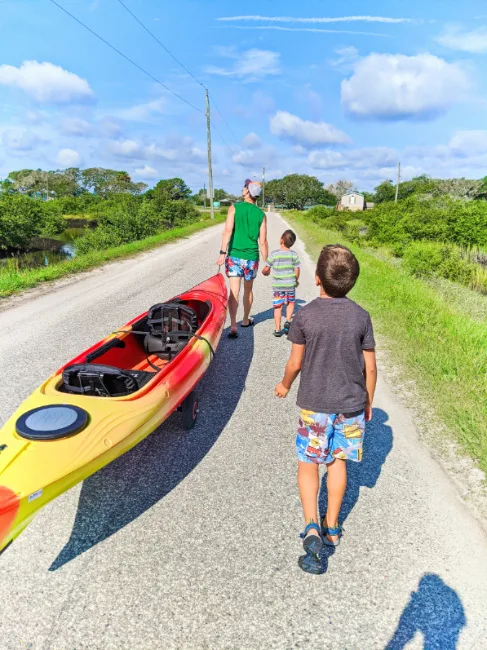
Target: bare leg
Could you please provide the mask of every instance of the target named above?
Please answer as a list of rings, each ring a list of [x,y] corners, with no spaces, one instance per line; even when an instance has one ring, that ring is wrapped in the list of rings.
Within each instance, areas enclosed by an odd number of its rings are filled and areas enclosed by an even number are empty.
[[[231,321],[231,330],[235,332],[237,331],[237,313],[239,297],[240,290],[241,284],[241,278],[229,277],[230,287],[230,294],[228,303],[228,307]]]
[[[298,484],[305,523],[307,525],[312,522],[318,523],[318,510],[317,503],[319,488],[319,468],[318,464],[302,462],[298,460]],[[316,531],[311,530],[310,533],[316,535]]]
[[[341,506],[346,489],[347,483],[347,474],[346,461],[341,459],[336,459],[327,466],[327,481],[328,501],[326,517],[326,526],[333,528],[338,525],[338,518]],[[327,535],[327,538],[332,541],[336,541],[339,536],[331,536]]]
[[[291,322],[293,315],[295,307],[295,303],[294,302],[292,303],[288,303],[286,309],[286,320],[289,322]]]
[[[274,307],[274,311],[275,329],[275,330],[280,332],[281,328],[281,327],[282,305],[278,307]]]
[[[243,298],[244,314],[242,324],[245,325],[249,325],[249,317],[253,302],[253,280],[244,280],[244,293]]]

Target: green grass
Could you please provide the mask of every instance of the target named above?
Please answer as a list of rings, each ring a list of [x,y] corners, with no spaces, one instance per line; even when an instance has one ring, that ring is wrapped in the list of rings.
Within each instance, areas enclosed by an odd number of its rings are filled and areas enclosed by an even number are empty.
[[[414,378],[420,394],[434,409],[439,418],[469,455],[478,460],[482,469],[487,471],[487,332],[486,324],[475,317],[471,302],[475,300],[474,292],[470,296],[470,310],[464,310],[465,292],[460,300],[449,300],[432,286],[407,274],[405,270],[370,252],[348,243],[340,233],[326,230],[306,219],[306,215],[289,211],[286,216],[304,242],[312,257],[317,258],[322,246],[328,243],[346,243],[360,261],[361,273],[357,284],[350,296],[370,312],[377,332],[384,337],[393,359],[403,364]],[[480,314],[484,307],[484,296],[478,296]]]
[[[87,213],[83,213],[81,214],[67,214],[63,215],[64,218],[68,220],[82,220],[91,221],[96,220],[96,215],[91,214]]]
[[[35,286],[43,282],[56,280],[63,277],[91,269],[113,260],[132,256],[140,252],[145,251],[190,235],[206,228],[224,221],[224,217],[216,214],[214,220],[206,219],[183,227],[172,229],[146,239],[129,243],[115,248],[100,251],[96,251],[76,257],[71,260],[36,269],[17,270],[10,265],[0,271],[0,299],[18,292]]]

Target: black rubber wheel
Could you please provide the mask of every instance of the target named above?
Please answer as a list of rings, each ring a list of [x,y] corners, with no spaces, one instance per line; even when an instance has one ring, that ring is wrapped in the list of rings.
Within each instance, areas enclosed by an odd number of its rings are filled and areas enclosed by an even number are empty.
[[[198,400],[195,391],[192,391],[185,399],[181,405],[182,419],[183,428],[186,430],[191,430],[195,425],[198,413]]]

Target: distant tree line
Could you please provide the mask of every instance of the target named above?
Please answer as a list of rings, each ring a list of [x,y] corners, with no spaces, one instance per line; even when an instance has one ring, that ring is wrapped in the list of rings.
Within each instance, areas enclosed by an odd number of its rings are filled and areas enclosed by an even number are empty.
[[[161,179],[151,190],[143,183],[134,183],[127,172],[102,168],[77,169],[73,168],[62,171],[22,170],[12,172],[0,185],[0,251],[14,252],[28,250],[35,237],[55,236],[66,227],[66,217],[72,216],[85,217],[97,223],[98,227],[79,240],[78,246],[83,252],[91,249],[112,247],[156,234],[162,230],[184,225],[202,218],[196,207],[202,200],[201,192],[194,194],[182,178]],[[219,200],[230,196],[221,188],[214,193]]]

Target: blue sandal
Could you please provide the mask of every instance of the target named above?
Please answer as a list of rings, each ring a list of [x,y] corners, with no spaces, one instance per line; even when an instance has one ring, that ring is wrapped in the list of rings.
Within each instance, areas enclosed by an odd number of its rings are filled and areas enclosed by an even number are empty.
[[[300,535],[301,539],[303,539],[303,547],[306,553],[317,554],[321,551],[323,543],[321,535],[320,527],[316,523],[312,522],[306,526],[304,530]],[[306,535],[312,529],[316,530],[318,534],[316,535]]]
[[[321,527],[322,543],[330,547],[335,547],[339,545],[341,538],[343,534],[343,530],[342,526],[338,523],[336,527],[332,528],[326,526],[326,513],[322,519],[321,523]],[[338,536],[338,539],[334,541],[327,538],[327,535],[332,536]]]
[[[320,527],[312,521],[299,536],[303,539],[303,547],[306,554],[298,559],[298,564],[302,570],[308,573],[317,575],[323,573],[323,569],[320,557],[320,552],[322,548],[323,544],[320,531]],[[312,529],[316,530],[318,534],[308,535],[306,534]]]

